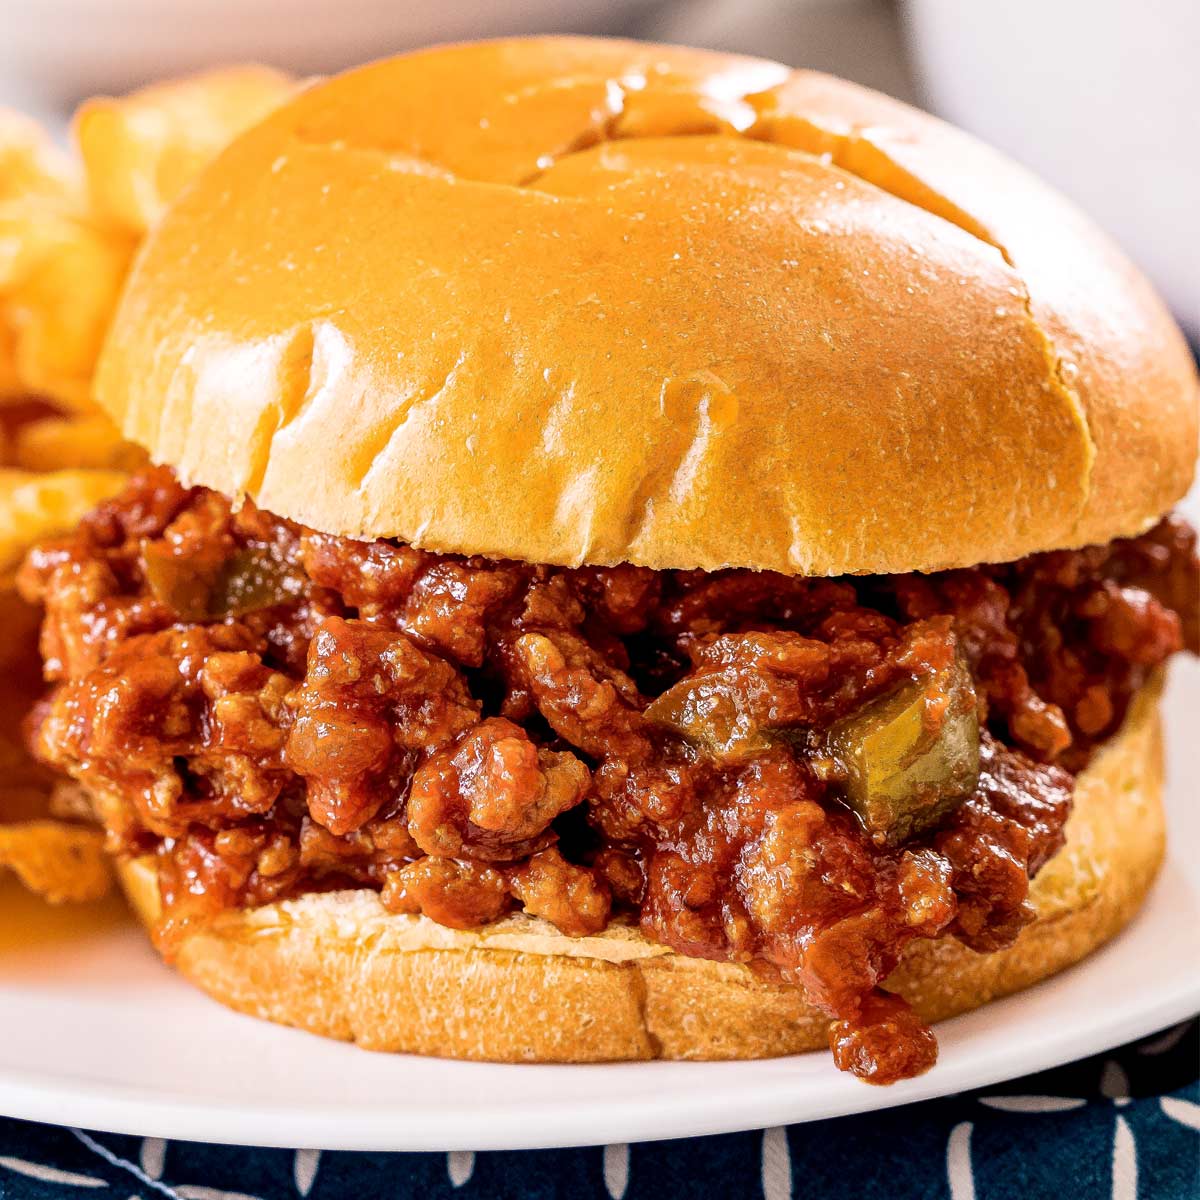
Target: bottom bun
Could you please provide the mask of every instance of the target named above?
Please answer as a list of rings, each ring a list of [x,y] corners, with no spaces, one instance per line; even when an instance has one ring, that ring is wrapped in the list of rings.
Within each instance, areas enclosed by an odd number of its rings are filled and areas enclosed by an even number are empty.
[[[454,931],[423,917],[388,913],[371,890],[308,895],[248,911],[234,911],[187,937],[178,950],[177,969],[211,996],[239,1011],[375,1049],[483,1060],[569,1062],[657,1059],[737,1059],[769,1057],[827,1047],[828,1017],[804,1001],[800,989],[765,984],[744,967],[688,958],[644,938],[633,925],[614,924],[599,935],[571,939],[541,920],[517,915],[476,931]],[[913,943],[888,981],[928,1022],[944,1019],[1031,985],[1076,962],[1117,933],[1134,916],[1157,872],[1163,856],[1162,749],[1156,687],[1139,694],[1121,730],[1079,778],[1066,848],[1040,873],[1030,892],[1038,917],[1007,950],[980,956],[951,939]],[[159,910],[152,858],[122,865],[122,883],[142,919],[152,924]]]

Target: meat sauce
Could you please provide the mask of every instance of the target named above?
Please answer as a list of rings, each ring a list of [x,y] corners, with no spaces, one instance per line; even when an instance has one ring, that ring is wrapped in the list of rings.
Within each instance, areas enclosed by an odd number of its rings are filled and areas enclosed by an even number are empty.
[[[23,595],[45,606],[41,648],[51,689],[29,724],[35,754],[84,784],[117,852],[157,854],[164,915],[157,936],[167,954],[187,930],[227,909],[351,885],[378,889],[385,907],[467,929],[522,909],[575,936],[601,931],[616,913],[683,954],[747,964],[767,978],[796,984],[831,1017],[830,1040],[838,1065],[878,1084],[920,1073],[936,1058],[934,1037],[905,1004],[880,986],[913,939],[952,936],[979,952],[1008,946],[1031,917],[1028,882],[1062,844],[1074,775],[1120,723],[1134,691],[1196,628],[1195,534],[1174,517],[1137,539],[1004,565],[921,576],[808,579],[745,571],[657,572],[631,566],[569,569],[429,553],[392,541],[361,542],[322,534],[179,482],[160,468],[137,476],[124,495],[93,512],[72,536],[34,549],[20,573]],[[916,722],[871,717],[863,778],[904,783],[915,762],[930,804],[873,824],[852,804],[844,732],[884,709]]]

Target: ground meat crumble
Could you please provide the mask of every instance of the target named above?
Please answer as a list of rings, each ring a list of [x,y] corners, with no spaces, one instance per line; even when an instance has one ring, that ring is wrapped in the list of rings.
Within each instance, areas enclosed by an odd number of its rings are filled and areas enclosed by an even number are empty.
[[[387,908],[468,929],[520,908],[575,936],[601,931],[616,911],[638,921],[648,936],[689,955],[747,963],[765,976],[799,984],[831,1016],[830,1039],[839,1066],[879,1083],[921,1072],[937,1054],[931,1032],[881,984],[913,939],[953,936],[980,952],[1007,946],[1029,920],[1028,882],[1062,844],[1073,776],[1120,723],[1131,697],[1157,665],[1197,633],[1195,534],[1171,517],[1140,538],[1003,565],[934,574],[811,580],[750,571],[658,572],[632,567],[566,569],[430,553],[391,541],[362,542],[316,533],[203,489],[184,489],[166,469],[139,474],[124,495],[93,512],[73,536],[35,548],[20,574],[23,595],[46,606],[41,645],[51,690],[29,724],[35,754],[85,785],[118,853],[157,853],[164,914],[158,937],[167,953],[186,930],[224,910],[347,885],[377,888]],[[883,824],[852,804],[845,729],[865,747],[890,718],[880,713],[921,679],[920,718],[959,732],[932,744],[944,785],[917,814],[884,808]],[[968,779],[967,791],[948,801],[950,779]]]

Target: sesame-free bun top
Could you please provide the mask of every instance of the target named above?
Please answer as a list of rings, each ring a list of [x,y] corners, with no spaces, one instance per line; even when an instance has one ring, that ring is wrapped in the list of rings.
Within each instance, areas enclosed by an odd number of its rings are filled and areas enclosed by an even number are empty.
[[[98,372],[98,395],[128,435],[186,478],[331,533],[396,537],[428,548],[563,564],[633,562],[656,568],[743,566],[813,574],[929,570],[1136,534],[1186,491],[1197,451],[1197,379],[1184,339],[1145,280],[1074,207],[997,153],[935,119],[850,83],[760,60],[627,42],[549,38],[449,46],[386,60],[314,85],[234,143],[179,199],[149,239],[132,275]]]

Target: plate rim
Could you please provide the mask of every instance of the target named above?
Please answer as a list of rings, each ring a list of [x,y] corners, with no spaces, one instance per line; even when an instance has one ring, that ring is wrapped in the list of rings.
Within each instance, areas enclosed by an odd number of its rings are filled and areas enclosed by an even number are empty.
[[[755,1098],[740,1097],[736,1118],[697,1088],[697,1100],[663,1109],[644,1102],[615,1111],[611,1099],[556,1108],[552,1099],[525,1100],[512,1111],[485,1099],[458,1109],[454,1133],[447,1135],[443,1111],[426,1122],[410,1108],[382,1104],[369,1113],[359,1110],[330,1137],[328,1112],[295,1110],[279,1105],[217,1105],[166,1092],[139,1095],[132,1085],[73,1080],[60,1074],[36,1078],[26,1072],[0,1073],[0,1113],[12,1118],[115,1134],[245,1147],[390,1152],[416,1151],[433,1152],[549,1149],[710,1136],[868,1113],[985,1088],[1091,1056],[1149,1036],[1200,1013],[1200,977],[1183,973],[1135,1010],[1077,1028],[1056,1027],[1018,1044],[996,1044],[982,1055],[955,1056],[924,1076],[885,1089],[857,1083],[852,1089],[830,1088],[827,1100],[814,1103],[811,1089],[802,1089],[790,1100],[778,1082]],[[1081,966],[1099,967],[1108,951],[1140,935],[1141,913],[1128,928],[1083,962],[1016,995],[992,1001],[986,1008],[1002,1018],[1004,1005],[1032,994]],[[745,1062],[673,1064],[696,1072],[737,1071]],[[516,1071],[555,1071],[558,1064],[458,1064]],[[649,1074],[661,1063],[590,1064],[588,1069],[633,1068]],[[939,1024],[943,1031],[978,1014],[977,1010]],[[609,1136],[597,1142],[583,1131],[602,1127]],[[769,1060],[781,1064],[814,1057],[817,1053]],[[253,1021],[241,1014],[225,1013],[231,1019]],[[1162,876],[1175,865],[1168,859]],[[1151,897],[1161,889],[1160,875]]]

